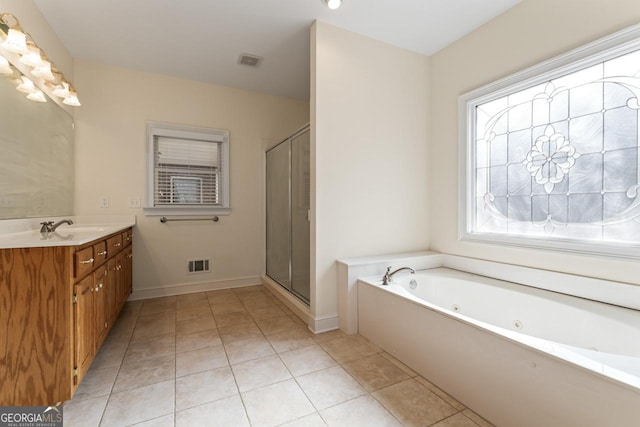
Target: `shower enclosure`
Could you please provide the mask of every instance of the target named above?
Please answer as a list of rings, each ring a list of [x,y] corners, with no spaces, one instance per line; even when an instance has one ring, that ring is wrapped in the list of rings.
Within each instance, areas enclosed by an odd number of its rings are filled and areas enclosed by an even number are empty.
[[[266,274],[304,302],[309,304],[310,294],[310,231],[309,220],[310,198],[310,137],[308,125],[266,152]]]

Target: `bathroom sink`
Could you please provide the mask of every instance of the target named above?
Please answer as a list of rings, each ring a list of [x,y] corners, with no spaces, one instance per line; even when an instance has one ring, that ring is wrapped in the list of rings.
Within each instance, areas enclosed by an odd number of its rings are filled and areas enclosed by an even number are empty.
[[[65,226],[63,225],[56,229],[56,233],[72,233],[95,232],[101,232],[105,230],[105,226],[75,226],[77,225]]]

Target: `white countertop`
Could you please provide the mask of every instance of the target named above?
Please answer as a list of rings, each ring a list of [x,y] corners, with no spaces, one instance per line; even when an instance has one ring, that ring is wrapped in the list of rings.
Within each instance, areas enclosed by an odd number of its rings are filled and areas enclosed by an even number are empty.
[[[122,231],[135,225],[136,221],[135,216],[67,216],[69,217],[34,218],[7,220],[0,220],[0,249],[32,247],[67,246],[74,246],[81,245],[117,232]],[[63,219],[69,219],[73,221],[73,225],[63,224],[58,227],[55,232],[44,234],[40,232],[41,222],[48,221],[58,222]]]

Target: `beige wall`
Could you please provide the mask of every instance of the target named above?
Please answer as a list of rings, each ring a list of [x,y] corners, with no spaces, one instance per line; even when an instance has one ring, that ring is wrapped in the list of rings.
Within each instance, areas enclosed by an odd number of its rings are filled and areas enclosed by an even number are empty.
[[[69,81],[73,83],[73,59],[63,44],[44,18],[42,14],[32,0],[0,0],[0,13],[11,13],[19,20],[21,25],[26,32],[30,34],[40,48],[44,50],[49,58],[64,75]]]
[[[102,65],[76,60],[75,74],[78,91],[82,93],[82,107],[76,110],[76,215],[114,214],[136,214],[138,223],[135,232],[134,292],[204,282],[257,277],[264,271],[264,214],[263,205],[264,145],[287,136],[309,120],[309,108],[307,102]],[[128,209],[128,197],[145,197],[145,124],[147,120],[225,129],[230,130],[231,194],[232,215],[220,217],[220,222],[181,222],[161,224],[158,217],[145,217],[140,209]],[[186,274],[186,258],[212,257],[213,273],[193,275]],[[98,208],[99,196],[109,196],[110,208]]]
[[[427,57],[388,45],[317,21],[312,30],[311,80],[312,130],[311,154],[312,172],[312,310],[316,318],[335,315],[337,308],[336,258],[421,250],[429,247],[428,182],[428,133],[429,61]]]
[[[636,23],[640,21],[640,3],[636,0],[525,0],[517,6],[432,57],[431,92],[431,183],[431,217],[430,224],[431,250],[515,264],[636,283],[640,283],[640,263],[619,260],[503,247],[457,241],[458,198],[458,125],[457,104],[459,95],[527,67]]]

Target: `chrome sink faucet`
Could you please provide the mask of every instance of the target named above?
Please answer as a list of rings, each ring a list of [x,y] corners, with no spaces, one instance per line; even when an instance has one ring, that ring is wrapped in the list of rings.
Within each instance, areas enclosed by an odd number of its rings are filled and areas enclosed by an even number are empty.
[[[413,268],[407,267],[403,267],[399,268],[392,272],[391,271],[391,266],[387,267],[387,268],[382,280],[383,282],[382,284],[386,286],[387,285],[391,282],[392,276],[401,271],[406,270],[410,270],[411,274],[415,274],[416,272]]]
[[[73,225],[73,221],[68,219],[64,219],[54,224],[54,222],[52,221],[47,221],[39,223],[42,225],[40,232],[43,233],[55,232],[56,229],[61,225],[65,223],[69,225]]]

